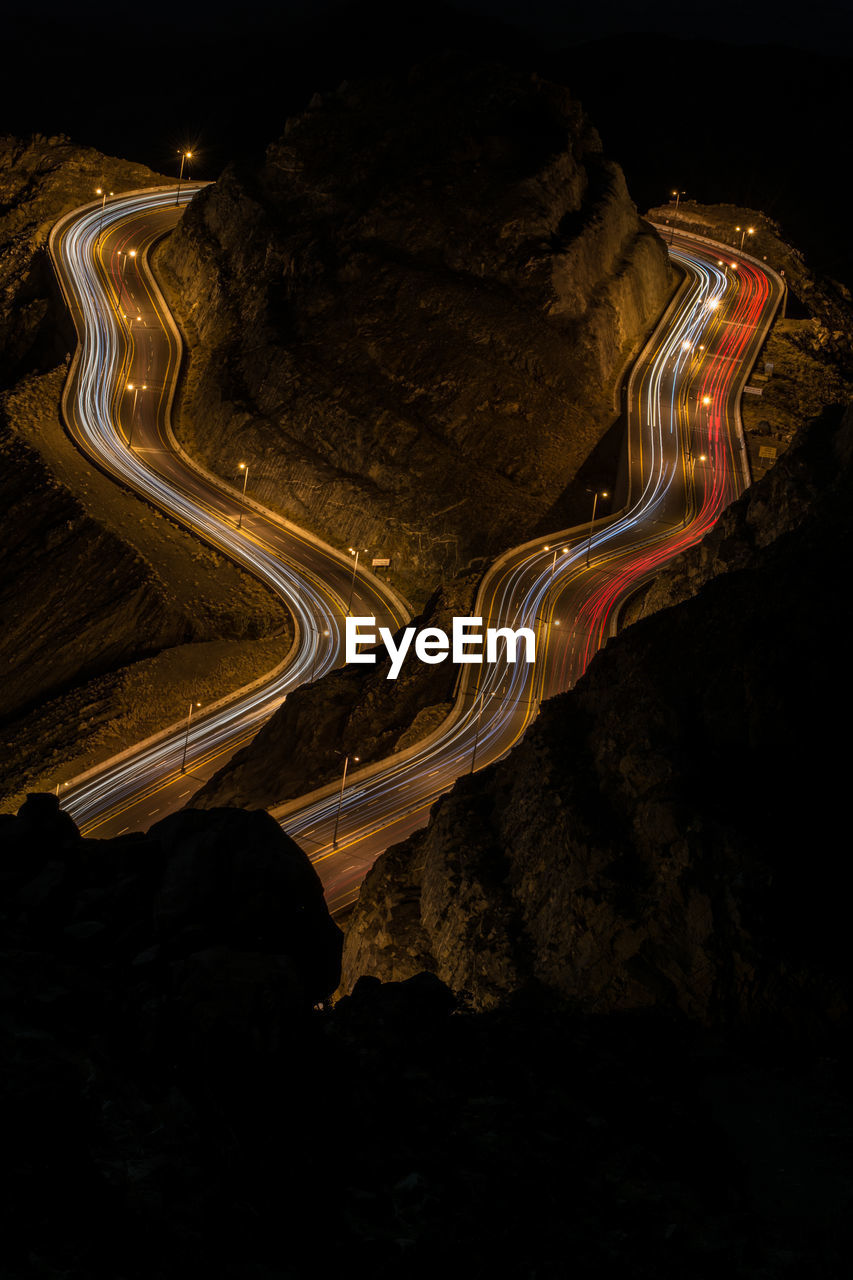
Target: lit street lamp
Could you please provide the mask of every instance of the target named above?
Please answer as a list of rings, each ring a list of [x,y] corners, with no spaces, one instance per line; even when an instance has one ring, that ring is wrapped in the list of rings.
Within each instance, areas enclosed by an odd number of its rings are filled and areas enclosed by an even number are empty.
[[[549,591],[553,585],[556,571],[556,565],[558,553],[558,549],[555,548],[553,553],[551,565],[551,571],[549,579]],[[567,546],[562,548],[562,553],[565,554],[569,552],[570,548]],[[550,545],[544,545],[543,550],[547,551],[551,550]]]
[[[183,178],[184,166],[186,161],[192,158],[192,151],[180,151],[181,160],[178,178],[178,185],[176,197],[176,207],[179,203],[180,191]]]
[[[181,771],[183,775],[186,771],[186,767],[191,720],[194,707],[197,708],[201,706],[200,702],[191,702],[189,704],[183,753]]]
[[[591,547],[592,543],[593,529],[596,513],[597,502],[599,495],[598,491],[595,491],[591,518],[589,530],[589,534],[586,561],[587,568],[590,563]],[[602,491],[600,496],[605,499],[609,496],[607,491]]]
[[[100,243],[103,225],[105,207],[105,203],[108,193],[111,199],[114,194],[111,192],[107,193],[106,189],[99,188],[96,189],[96,194],[102,195],[102,203],[101,212],[99,220],[99,225],[98,234],[96,240],[96,246]]]
[[[131,421],[128,442],[128,449],[132,448],[132,444],[135,422],[138,394],[140,390],[144,391],[147,390],[147,384],[142,384],[141,388],[139,384],[128,383],[126,390],[134,392]]]
[[[237,526],[239,530],[242,526],[243,513],[245,506],[246,492],[246,488],[249,471],[249,465],[241,462],[238,468],[244,472],[243,484],[241,498],[242,503],[239,514]]]
[[[742,228],[739,226],[735,227],[736,232],[741,232],[740,249],[742,252],[746,235],[752,236],[754,233],[754,228],[750,227],[746,228]]]
[[[686,194],[686,192],[682,190],[672,190],[671,195],[675,197],[675,209],[674,214],[677,219],[680,198]],[[675,228],[674,225],[671,229],[670,240],[670,245],[672,245],[674,238],[674,232]]]
[[[348,615],[351,610],[352,601],[353,597],[359,558],[362,549],[355,549],[349,546],[348,551],[355,557],[353,566],[353,570],[348,601],[346,611]],[[367,550],[365,547],[363,550]]]
[[[119,251],[119,255],[122,259],[122,265],[120,273],[120,282],[118,294],[118,301],[117,305],[120,312],[128,257],[135,259],[136,255],[136,250],[131,249],[126,254]]]
[[[332,843],[333,848],[337,849],[338,845],[338,832],[345,786],[350,755],[347,753],[344,758],[344,765],[341,785],[340,790]],[[359,761],[359,756],[352,756],[355,762]]]

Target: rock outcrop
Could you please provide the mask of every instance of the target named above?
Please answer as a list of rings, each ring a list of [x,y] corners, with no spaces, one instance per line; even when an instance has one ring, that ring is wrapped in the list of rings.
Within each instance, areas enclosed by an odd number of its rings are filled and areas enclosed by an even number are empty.
[[[461,782],[435,808],[429,827],[383,855],[368,875],[347,932],[343,989],[365,973],[396,980],[427,968],[482,1008],[500,1005],[524,990],[543,989],[560,1002],[600,1012],[662,1006],[711,1023],[793,1021],[802,1032],[846,1017],[851,970],[844,940],[846,899],[839,897],[840,835],[847,823],[845,765],[833,727],[846,725],[851,710],[847,650],[852,608],[845,582],[853,479],[853,413],[825,415],[733,514],[751,545],[740,566],[709,581],[696,597],[646,619],[607,644],[574,691],[544,704],[538,721],[509,760]],[[766,533],[750,535],[749,519],[765,509]],[[725,555],[725,523],[716,553]]]
[[[192,362],[181,422],[184,443],[224,476],[232,476],[243,457],[255,460],[252,477],[258,497],[330,537],[390,556],[404,586],[424,598],[438,571],[517,542],[551,509],[612,420],[614,383],[624,363],[662,309],[674,283],[663,245],[635,211],[619,168],[605,157],[595,131],[565,90],[548,82],[447,57],[416,69],[405,78],[342,88],[314,99],[255,169],[235,164],[195,200],[159,259],[177,287],[172,294],[192,344]]]

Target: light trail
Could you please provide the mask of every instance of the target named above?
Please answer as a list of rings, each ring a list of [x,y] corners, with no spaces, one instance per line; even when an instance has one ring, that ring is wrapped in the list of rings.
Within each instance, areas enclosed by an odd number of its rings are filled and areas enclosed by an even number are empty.
[[[312,676],[317,678],[339,661],[351,564],[329,547],[269,513],[252,509],[236,527],[244,506],[240,493],[189,463],[172,438],[169,415],[181,348],[145,267],[147,251],[173,225],[179,215],[174,189],[134,193],[80,210],[61,221],[51,234],[50,251],[78,331],[79,343],[63,396],[64,417],[74,439],[100,468],[177,519],[261,579],[281,598],[295,621],[296,641],[285,663],[239,695],[205,709],[192,721],[188,739],[179,725],[72,782],[63,794],[63,805],[87,833],[98,830],[110,818],[126,811],[128,796],[138,800],[161,792],[164,781],[182,778],[185,740],[188,773],[195,774],[248,740],[282,702],[288,691]],[[407,616],[375,578],[368,586],[362,573],[358,588],[391,626],[398,626]],[[130,384],[146,388],[129,425],[125,389]],[[183,206],[200,190],[198,185],[184,185],[179,202]],[[133,448],[129,447],[130,430],[135,431]]]
[[[781,280],[744,255],[737,255],[738,270],[718,261],[719,248],[676,237],[671,252],[686,280],[632,373],[628,388],[626,498],[619,512],[520,548],[501,556],[481,583],[475,610],[487,626],[532,626],[538,635],[537,664],[462,667],[452,712],[434,733],[398,754],[350,774],[342,801],[338,781],[274,810],[285,829],[310,850],[334,908],[351,902],[367,867],[383,849],[426,821],[430,806],[459,776],[505,756],[536,715],[542,698],[572,687],[608,636],[614,634],[624,602],[674,556],[700,540],[749,481],[737,411],[741,388],[782,296]],[[52,253],[82,339],[63,400],[68,428],[99,466],[179,519],[274,587],[297,622],[297,640],[289,658],[275,674],[192,722],[188,744],[193,773],[225,758],[266,720],[291,688],[340,661],[342,621],[351,564],[290,525],[282,542],[282,522],[255,505],[238,531],[239,493],[201,472],[175,449],[168,421],[180,350],[163,303],[144,267],[147,249],[175,220],[174,189],[134,193],[107,204],[103,241],[97,242],[100,202],[63,220],[51,236]],[[177,808],[187,792],[179,768],[185,729],[180,725],[74,783],[62,803],[88,831],[127,820],[129,811],[150,817],[151,806]],[[129,450],[125,385],[151,375],[159,396]],[[385,616],[394,628],[403,612],[366,578],[359,588],[374,597],[352,611]],[[131,323],[138,303],[146,317],[146,345],[116,305],[120,290]],[[165,354],[152,363],[151,344],[153,329],[166,339]],[[136,271],[128,263],[131,244],[137,248]],[[340,807],[338,846],[331,839]],[[197,186],[182,190],[182,201],[194,196]]]

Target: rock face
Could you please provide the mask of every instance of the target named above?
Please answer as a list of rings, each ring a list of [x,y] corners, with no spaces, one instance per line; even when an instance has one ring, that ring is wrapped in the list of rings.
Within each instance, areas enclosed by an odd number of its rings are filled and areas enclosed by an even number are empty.
[[[257,494],[296,520],[392,557],[398,572],[432,584],[437,570],[518,541],[553,506],[612,419],[613,381],[669,296],[673,281],[663,245],[637,215],[618,167],[604,157],[597,135],[565,90],[547,82],[447,58],[417,69],[405,79],[351,87],[312,100],[255,170],[234,166],[197,198],[162,254],[194,351],[182,419],[185,444],[228,477],[244,456],[256,459]]]
[[[177,973],[178,1003],[190,1010],[219,984],[226,993],[225,1022],[236,1015],[230,997],[241,991],[248,999],[260,999],[265,982],[278,990],[269,997],[281,1002],[283,1016],[305,1010],[329,995],[339,978],[341,936],[326,910],[321,882],[306,856],[267,814],[224,809],[207,813],[186,812],[168,817],[143,834],[104,842],[82,840],[74,823],[51,794],[32,794],[14,817],[0,814],[3,855],[0,870],[4,899],[13,927],[41,935],[55,934],[83,962],[109,952],[113,964],[135,966],[140,976],[157,977],[165,988],[176,989],[166,978]],[[206,1009],[209,1029],[213,1010]]]
[[[715,577],[694,598],[636,624],[607,645],[574,691],[544,704],[540,718],[508,761],[462,781],[436,807],[429,827],[383,856],[369,873],[346,936],[343,989],[364,973],[398,979],[427,968],[482,1007],[499,1005],[523,990],[544,989],[560,1002],[602,1012],[664,1006],[710,1023],[791,1020],[801,1031],[845,1016],[850,993],[838,836],[847,824],[845,766],[832,725],[846,725],[851,709],[847,670],[851,604],[845,581],[853,490],[853,412],[824,416],[732,516],[751,545],[739,568]],[[748,523],[764,508],[784,511],[780,524],[750,538]]]

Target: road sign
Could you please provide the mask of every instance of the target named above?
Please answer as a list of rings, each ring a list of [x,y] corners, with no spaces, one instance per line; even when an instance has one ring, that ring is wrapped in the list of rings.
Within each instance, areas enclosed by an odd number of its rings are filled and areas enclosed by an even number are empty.
[[[372,558],[372,567],[386,567],[390,566],[390,558]]]

